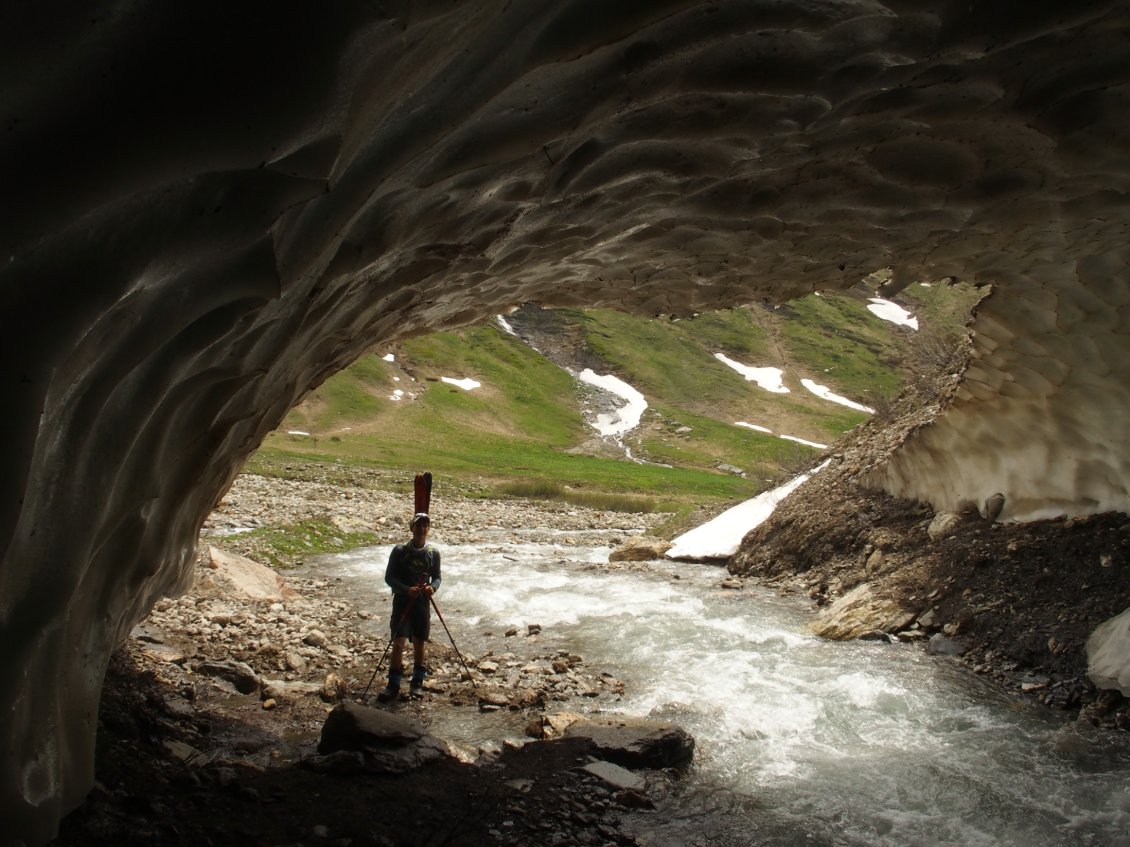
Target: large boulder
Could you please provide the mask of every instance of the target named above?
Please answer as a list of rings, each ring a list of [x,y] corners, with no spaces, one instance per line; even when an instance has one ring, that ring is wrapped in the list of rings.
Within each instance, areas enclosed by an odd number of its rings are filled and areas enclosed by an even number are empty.
[[[1093,632],[1087,641],[1086,648],[1088,659],[1088,676],[1099,689],[1117,689],[1125,696],[1130,697],[1130,608],[1115,617],[1099,625]]]
[[[622,561],[645,561],[661,559],[672,546],[670,542],[661,539],[644,536],[628,538],[624,543],[612,550],[609,556],[609,562]]]
[[[897,599],[877,595],[869,583],[862,583],[822,609],[810,624],[810,628],[816,635],[835,640],[850,640],[875,632],[896,632],[911,624],[916,614],[902,605]]]
[[[253,669],[245,662],[232,660],[204,660],[193,665],[193,670],[199,674],[221,679],[233,686],[239,693],[248,694],[257,691],[260,685],[259,678]]]
[[[389,773],[402,773],[446,757],[456,759],[448,744],[427,733],[422,723],[414,718],[346,701],[335,707],[325,720],[317,750],[320,757],[307,763],[314,768],[335,771],[341,767],[352,768],[358,762],[368,770]],[[360,759],[345,754],[360,754]]]
[[[342,702],[330,712],[323,726],[317,752],[324,755],[341,750],[359,751],[373,749],[403,747],[421,740],[427,734],[423,724],[414,718],[349,702]]]
[[[587,738],[593,745],[598,757],[627,768],[652,769],[671,767],[684,768],[692,762],[695,746],[694,738],[675,724],[655,720],[618,716],[589,718],[573,722],[564,730],[564,738]]]
[[[198,572],[194,588],[198,593],[242,597],[250,600],[279,601],[293,599],[297,594],[280,575],[269,567],[246,557],[209,546],[204,570]]]

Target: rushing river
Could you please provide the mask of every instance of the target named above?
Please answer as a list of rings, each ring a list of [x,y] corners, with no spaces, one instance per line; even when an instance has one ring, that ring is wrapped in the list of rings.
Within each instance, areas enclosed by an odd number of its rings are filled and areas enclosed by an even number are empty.
[[[716,567],[659,561],[632,568],[606,566],[609,548],[515,542],[500,535],[498,543],[452,546],[442,544],[444,581],[437,601],[461,651],[472,656],[499,645],[502,630],[540,623],[542,644],[579,652],[590,669],[611,671],[627,684],[618,712],[674,720],[697,738],[696,765],[686,788],[646,819],[639,842],[656,845],[697,844],[941,846],[1014,845],[1028,847],[1130,844],[1130,745],[1124,737],[1077,727],[1057,715],[1004,698],[947,659],[927,656],[920,647],[866,642],[832,643],[806,634],[807,605],[754,588],[738,592],[718,588],[725,573]],[[377,547],[311,562],[316,575],[342,578],[358,605],[379,612],[382,631],[388,606],[383,571],[390,547]],[[472,745],[505,734],[521,736],[504,718],[467,713],[432,731]],[[432,640],[447,640],[436,620]]]

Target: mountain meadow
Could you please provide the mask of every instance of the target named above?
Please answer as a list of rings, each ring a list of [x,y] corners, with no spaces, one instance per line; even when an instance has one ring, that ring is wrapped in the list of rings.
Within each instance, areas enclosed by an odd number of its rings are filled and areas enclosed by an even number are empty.
[[[963,285],[915,284],[893,298],[917,323],[918,329],[877,314],[875,286],[863,283],[850,291],[812,295],[780,305],[758,303],[683,319],[647,318],[606,310],[546,310],[531,304],[481,325],[377,346],[309,393],[249,461],[245,471],[269,476],[355,479],[359,471],[374,485],[407,492],[414,473],[427,470],[435,475],[437,488],[472,497],[554,499],[607,510],[671,513],[663,534],[673,535],[812,466],[825,447],[872,414],[885,415],[907,381],[928,375],[961,353],[969,313],[982,293]],[[598,414],[613,415],[626,401],[577,378],[585,368],[600,376],[612,375],[643,395],[647,405],[636,426],[620,436],[602,435],[594,425]],[[735,369],[733,362],[748,368],[779,369],[780,385],[771,390]],[[831,393],[874,411],[863,411],[813,392]]]

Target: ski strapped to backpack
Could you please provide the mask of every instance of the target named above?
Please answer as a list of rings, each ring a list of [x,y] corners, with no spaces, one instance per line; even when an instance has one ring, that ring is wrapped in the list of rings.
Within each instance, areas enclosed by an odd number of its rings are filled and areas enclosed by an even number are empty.
[[[413,515],[422,513],[426,514],[430,514],[430,504],[432,484],[432,474],[429,472],[415,474],[414,483],[414,506]]]

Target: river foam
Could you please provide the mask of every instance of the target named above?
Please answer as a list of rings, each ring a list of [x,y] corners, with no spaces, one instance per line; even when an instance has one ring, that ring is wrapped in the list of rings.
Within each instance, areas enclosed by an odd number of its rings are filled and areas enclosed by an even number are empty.
[[[928,656],[917,646],[868,642],[835,643],[815,638],[805,629],[811,611],[801,598],[784,598],[759,589],[722,590],[720,568],[667,561],[609,566],[608,548],[516,543],[442,546],[444,556],[443,603],[448,624],[472,645],[485,627],[542,625],[542,638],[565,645],[626,681],[622,712],[676,720],[697,738],[696,768],[683,790],[647,818],[649,844],[677,844],[710,832],[711,845],[747,844],[792,845],[1060,847],[1130,845],[1130,749],[1125,738],[1066,723],[1060,715],[1008,699],[947,658]],[[380,583],[388,547],[328,559],[320,566],[371,591]],[[578,711],[589,707],[583,703],[561,705]]]

